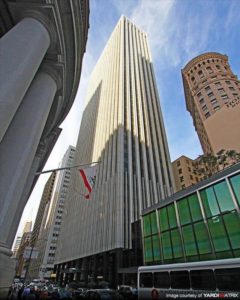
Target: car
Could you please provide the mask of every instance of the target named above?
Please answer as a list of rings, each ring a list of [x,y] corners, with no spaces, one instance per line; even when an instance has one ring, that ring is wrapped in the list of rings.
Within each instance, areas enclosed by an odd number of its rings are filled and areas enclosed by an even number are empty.
[[[123,296],[118,293],[119,292],[111,289],[90,289],[92,290],[88,290],[85,295],[85,299],[94,300],[124,300]]]
[[[121,294],[122,295],[124,299],[129,300],[133,300],[138,299],[138,291],[136,287],[134,287],[127,285],[121,285],[118,290],[119,294]]]

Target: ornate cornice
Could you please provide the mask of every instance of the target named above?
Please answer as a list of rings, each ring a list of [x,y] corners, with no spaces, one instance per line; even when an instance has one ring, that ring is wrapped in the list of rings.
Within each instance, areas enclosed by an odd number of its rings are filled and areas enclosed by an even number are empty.
[[[229,56],[225,55],[215,52],[209,52],[202,54],[194,58],[189,62],[186,65],[182,70],[183,73],[187,73],[190,69],[200,62],[209,59],[219,59],[223,60],[228,61],[228,57]]]

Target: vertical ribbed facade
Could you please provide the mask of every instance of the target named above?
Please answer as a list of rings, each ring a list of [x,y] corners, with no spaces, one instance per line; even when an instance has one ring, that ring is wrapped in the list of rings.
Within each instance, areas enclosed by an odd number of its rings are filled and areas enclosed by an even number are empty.
[[[139,219],[143,209],[159,202],[173,192],[173,185],[171,165],[166,137],[150,53],[146,34],[125,18],[121,17],[96,65],[91,77],[88,90],[86,107],[84,111],[76,151],[75,164],[99,161],[96,184],[89,200],[84,199],[85,190],[78,172],[74,172],[70,184],[70,190],[67,198],[66,207],[58,250],[57,262],[59,263],[119,248],[124,248],[128,249],[132,247],[131,224]]]

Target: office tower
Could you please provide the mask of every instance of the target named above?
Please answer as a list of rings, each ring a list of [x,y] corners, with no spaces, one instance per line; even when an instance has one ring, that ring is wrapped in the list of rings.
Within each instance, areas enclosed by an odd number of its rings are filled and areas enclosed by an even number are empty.
[[[21,243],[22,236],[17,236],[16,239],[13,249],[13,257],[16,257],[17,252]]]
[[[211,153],[216,154],[219,150],[224,149],[228,150],[232,149],[240,152],[240,132],[239,128],[240,124],[240,83],[236,75],[234,75],[229,65],[227,56],[213,52],[201,54],[193,59],[186,65],[182,71],[183,82],[187,109],[192,116],[194,125],[199,137],[202,148],[204,153]]]
[[[142,209],[158,203],[173,192],[173,180],[168,148],[150,52],[146,34],[124,17],[121,17],[103,51],[92,73],[76,149],[76,162],[83,163],[99,161],[96,182],[94,189],[89,200],[85,199],[86,190],[77,171],[73,174],[66,203],[66,211],[57,251],[56,268],[58,280],[69,280],[73,279],[82,280],[102,278],[116,285],[126,268],[142,264],[141,232],[139,221]],[[136,280],[136,267],[134,272],[126,271],[126,276],[134,275]]]
[[[14,260],[9,259],[12,254],[11,249],[21,216],[30,194],[38,178],[35,173],[42,170],[61,132],[60,125],[67,115],[75,99],[80,79],[82,61],[86,46],[89,23],[89,0],[60,1],[56,0],[47,1],[37,0],[22,1],[0,0],[0,51],[1,55],[0,64],[0,181],[0,268],[0,295],[8,292],[14,273]]]
[[[26,267],[27,260],[24,254],[25,249],[30,246],[31,232],[32,231],[28,232],[26,232],[28,231],[24,232],[22,238],[21,237],[21,242],[19,246],[19,248],[16,254],[17,263],[16,270],[16,276],[18,276],[22,278],[25,278],[26,270],[27,265]]]
[[[35,240],[35,246],[38,256],[36,259],[31,260],[29,271],[29,279],[37,278],[46,279],[54,279],[53,270],[58,237],[61,229],[63,210],[71,174],[71,170],[67,169],[52,174],[50,178],[54,176],[52,180],[48,182],[48,186],[46,186],[46,195],[42,199],[46,206],[40,204],[38,215],[39,218],[37,226],[38,230],[38,236]],[[75,147],[69,146],[59,166],[60,168],[72,166],[75,152]],[[42,208],[44,206],[44,213]]]
[[[193,160],[190,158],[183,155],[178,158],[172,162],[173,176],[174,176],[176,191],[178,191],[184,189],[189,186],[193,185],[200,181],[202,176],[196,173],[195,166],[197,159]]]
[[[32,221],[29,221],[25,222],[25,223],[23,231],[23,234],[27,232],[30,232],[32,228]]]
[[[56,176],[56,172],[53,172],[50,176],[45,185],[44,188],[40,202],[36,218],[35,220],[31,238],[31,245],[34,246],[35,246],[36,242],[37,241],[41,225],[43,220],[44,212],[46,209],[47,204],[50,202],[52,196],[54,183],[55,181]]]

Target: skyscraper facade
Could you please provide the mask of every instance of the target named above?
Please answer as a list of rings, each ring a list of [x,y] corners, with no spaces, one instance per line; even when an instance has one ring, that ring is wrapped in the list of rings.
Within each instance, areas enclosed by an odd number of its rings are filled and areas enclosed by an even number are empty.
[[[187,108],[191,115],[202,146],[203,152],[216,154],[220,149],[232,149],[240,152],[240,133],[239,129],[240,123],[240,83],[236,75],[234,75],[229,65],[227,56],[213,52],[201,54],[193,59],[183,68],[182,73],[185,96]]]
[[[38,252],[38,257],[32,260],[30,266],[29,275],[29,279],[39,278],[42,279],[54,279],[53,270],[58,239],[61,228],[62,222],[62,218],[64,207],[65,199],[69,184],[71,173],[70,169],[58,171],[54,177],[54,183],[52,186],[50,198],[45,206],[44,213],[42,216],[41,223],[38,236],[35,243],[36,249]],[[61,168],[68,167],[72,166],[73,161],[75,152],[75,148],[73,146],[69,146],[59,166]],[[42,211],[40,204],[39,210]]]
[[[59,276],[72,277],[69,279],[81,279],[84,273],[85,278],[102,278],[108,281],[115,281],[117,273],[122,273],[122,269],[134,265],[142,264],[141,249],[141,233],[139,221],[142,209],[146,208],[161,201],[173,192],[173,178],[169,153],[150,52],[146,34],[123,16],[122,16],[110,37],[93,71],[89,84],[86,107],[84,111],[76,151],[76,163],[99,161],[96,184],[89,200],[84,199],[85,189],[77,172],[73,173],[66,205],[63,228],[58,245],[57,270]]]

